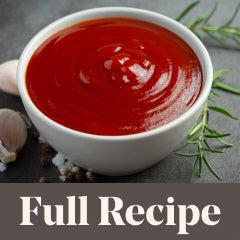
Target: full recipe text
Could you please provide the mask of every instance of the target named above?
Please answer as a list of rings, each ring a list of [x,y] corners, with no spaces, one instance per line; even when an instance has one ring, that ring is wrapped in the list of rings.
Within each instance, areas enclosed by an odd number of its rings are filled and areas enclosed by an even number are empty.
[[[170,196],[166,199],[164,204],[155,204],[147,206],[148,207],[138,204],[133,204],[131,205],[125,204],[123,199],[117,196],[98,196],[97,200],[99,211],[94,218],[98,221],[97,225],[100,226],[136,226],[136,227],[146,223],[154,227],[175,226],[177,230],[177,235],[186,235],[191,233],[191,228],[201,223],[208,227],[213,227],[219,224],[221,217],[221,209],[216,205],[212,204],[199,207],[193,204],[189,205],[177,205],[174,198]],[[19,224],[22,226],[32,226],[37,225],[37,222],[42,221],[47,226],[90,226],[92,225],[89,219],[88,214],[89,207],[88,204],[88,196],[67,196],[63,201],[61,205],[47,204],[45,199],[40,196],[23,196],[19,199],[21,202],[21,221]]]

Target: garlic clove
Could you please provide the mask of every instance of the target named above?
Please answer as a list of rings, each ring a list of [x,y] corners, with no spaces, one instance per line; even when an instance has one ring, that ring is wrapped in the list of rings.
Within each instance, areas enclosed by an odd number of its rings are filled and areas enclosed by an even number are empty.
[[[16,158],[16,153],[12,152],[9,152],[3,145],[2,141],[0,139],[0,160],[4,163],[6,163],[14,161]]]
[[[17,73],[18,60],[12,60],[1,64],[0,67],[0,90],[4,91],[5,92],[16,95],[19,95],[18,87],[17,85],[17,81],[16,77]]]
[[[1,162],[0,163],[0,172],[4,172],[7,168],[6,164],[5,164]]]
[[[27,137],[27,128],[24,120],[19,113],[9,109],[0,109],[0,160],[5,163],[11,162],[16,160],[17,154],[23,146],[25,144]]]

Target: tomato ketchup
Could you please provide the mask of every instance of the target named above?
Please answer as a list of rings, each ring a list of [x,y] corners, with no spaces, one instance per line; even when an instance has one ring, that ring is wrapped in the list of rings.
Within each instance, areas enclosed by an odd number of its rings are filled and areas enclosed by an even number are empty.
[[[99,135],[113,135],[111,136],[134,134],[151,130],[168,123],[177,118],[189,109],[197,99],[202,86],[202,71],[198,57],[185,41],[171,31],[154,24],[136,19],[116,18],[108,18],[85,21],[66,28],[54,34],[37,49],[31,58],[27,68],[26,81],[28,92],[33,102],[39,110],[51,119],[64,126],[81,132]]]

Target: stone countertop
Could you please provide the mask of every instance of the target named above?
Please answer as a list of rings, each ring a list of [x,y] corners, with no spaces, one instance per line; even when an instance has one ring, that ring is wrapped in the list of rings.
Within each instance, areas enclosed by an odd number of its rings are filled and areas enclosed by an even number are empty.
[[[50,23],[61,17],[74,12],[89,8],[109,6],[125,6],[141,8],[155,11],[166,15],[173,18],[177,16],[183,9],[187,5],[193,1],[189,0],[81,0],[23,0],[19,1],[11,0],[0,0],[0,62],[12,59],[19,58],[23,49],[28,42],[37,32]],[[0,173],[0,182],[38,182],[40,176],[47,176],[50,182],[59,182],[58,173],[57,169],[53,166],[45,169],[42,168],[39,162],[40,156],[45,154],[36,140],[31,137],[31,130],[29,130],[29,137],[27,143],[21,152],[17,161],[13,163],[9,164],[7,171]],[[180,158],[172,154],[154,166],[140,173],[130,176],[114,178],[115,177],[99,177],[97,181],[104,182],[155,182],[159,183],[174,182],[186,182],[193,165],[193,159]],[[211,123],[214,128],[222,129],[227,132],[232,132],[231,141],[237,147],[225,151],[224,154],[210,154],[208,157],[214,167],[223,177],[225,183],[236,183],[240,182],[240,126],[239,121],[233,121],[217,114],[212,114]],[[231,69],[224,81],[236,87],[240,87],[240,70],[239,66],[240,60],[240,51],[234,48],[228,49],[221,48],[215,45],[206,38],[206,43],[214,64],[214,69],[225,68]],[[212,21],[221,24],[229,18],[234,10],[239,1],[237,0],[220,0],[219,9]],[[236,115],[240,117],[240,97],[220,92],[217,102]],[[24,113],[24,109],[20,99],[16,97],[0,92],[0,108],[6,107],[20,111]],[[208,12],[214,4],[216,0],[202,0],[200,5],[191,13],[191,17]],[[209,173],[208,169],[204,168],[202,178],[193,180],[196,182],[219,182]],[[240,14],[235,24],[240,24]]]

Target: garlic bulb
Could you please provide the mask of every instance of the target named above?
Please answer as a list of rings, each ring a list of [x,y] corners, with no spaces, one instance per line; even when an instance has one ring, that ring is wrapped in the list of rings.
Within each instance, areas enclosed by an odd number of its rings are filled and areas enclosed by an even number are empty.
[[[16,77],[17,71],[18,60],[10,60],[12,61],[8,61],[0,65],[0,90],[1,90],[8,93],[16,95],[19,95],[19,91],[18,90]]]
[[[3,163],[7,163],[16,160],[17,154],[21,148],[22,148],[26,141],[27,137],[27,129],[26,124],[24,120],[19,113],[9,109],[0,109],[0,159]]]

